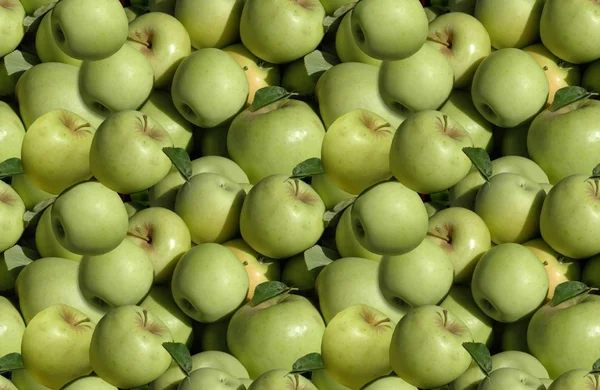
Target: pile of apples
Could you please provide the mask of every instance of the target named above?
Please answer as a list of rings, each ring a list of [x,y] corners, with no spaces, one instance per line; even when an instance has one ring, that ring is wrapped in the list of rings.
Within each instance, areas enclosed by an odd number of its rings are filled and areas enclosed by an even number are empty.
[[[600,216],[600,1],[589,0],[356,0],[0,0],[0,390],[350,390],[600,390]]]

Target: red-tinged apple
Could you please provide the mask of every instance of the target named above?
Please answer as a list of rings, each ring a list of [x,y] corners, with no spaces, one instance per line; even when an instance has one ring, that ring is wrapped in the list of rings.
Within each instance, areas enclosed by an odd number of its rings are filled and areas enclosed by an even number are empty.
[[[4,356],[10,353],[21,353],[21,343],[25,329],[25,324],[21,315],[17,307],[9,299],[4,296],[0,296],[0,356]]]
[[[98,390],[118,390],[116,387],[103,380],[103,379],[93,374],[81,377],[71,382],[64,386],[61,390],[89,390],[93,389]]]
[[[36,52],[41,62],[59,62],[77,66],[81,66],[82,60],[74,58],[68,55],[63,51],[60,48],[56,42],[52,34],[52,28],[51,24],[52,10],[44,15],[37,30],[35,38],[35,44]]]
[[[43,212],[37,224],[35,232],[35,238],[36,248],[41,257],[56,257],[73,260],[73,261],[80,262],[82,255],[71,252],[61,245],[53,230],[51,217],[52,209],[52,205],[49,205]]]
[[[16,49],[23,39],[25,34],[25,30],[23,23],[26,13],[24,8],[20,1],[16,0],[5,0],[0,5],[0,33],[3,37],[2,42],[0,45],[0,57],[3,57]]]
[[[353,35],[351,21],[352,9],[344,15],[336,32],[335,43],[336,52],[341,62],[359,62],[376,66],[381,65],[382,60],[374,58],[363,52],[356,42]]]
[[[10,158],[21,158],[22,154],[22,146],[23,140],[26,134],[25,129],[21,120],[13,108],[3,101],[0,101],[0,162],[4,161]]]
[[[316,85],[322,73],[321,72],[313,73],[309,75],[303,57],[286,65],[281,78],[281,86],[285,89],[290,92],[299,94],[301,96],[308,96],[313,97],[315,92]]]
[[[174,342],[181,343],[191,346],[193,340],[192,327],[192,319],[186,315],[177,305],[173,298],[170,288],[164,286],[154,285],[150,290],[139,306],[147,310],[159,318],[169,329],[173,337]]]
[[[240,379],[222,370],[214,368],[201,368],[191,372],[189,375],[184,378],[177,388],[179,390],[211,389],[218,390],[245,390],[246,388],[243,384]]]
[[[0,237],[0,253],[16,244],[25,230],[25,223],[23,219],[26,209],[24,204],[18,194],[14,191],[10,185],[0,180],[0,231],[2,231],[2,235]]]
[[[284,389],[297,390],[318,390],[312,382],[298,373],[290,373],[288,369],[274,369],[266,372],[261,375],[253,381],[248,390],[276,390],[286,388]]]
[[[450,290],[448,294],[439,306],[449,311],[462,320],[464,324],[468,327],[473,336],[474,342],[486,344],[490,348],[494,339],[494,334],[493,329],[494,321],[483,312],[477,305],[472,296],[470,288],[466,286],[454,285]]]
[[[79,377],[90,374],[92,370],[89,355],[90,344],[95,327],[95,323],[82,312],[71,306],[63,304],[56,304],[45,309],[36,314],[28,323],[23,336],[21,350],[24,368],[39,383],[52,389],[60,389],[66,384]]]
[[[368,250],[362,245],[361,245],[353,231],[351,215],[352,211],[352,204],[343,211],[336,227],[335,237],[336,247],[341,257],[358,257],[371,260],[378,262],[382,259],[383,255],[372,252]]]

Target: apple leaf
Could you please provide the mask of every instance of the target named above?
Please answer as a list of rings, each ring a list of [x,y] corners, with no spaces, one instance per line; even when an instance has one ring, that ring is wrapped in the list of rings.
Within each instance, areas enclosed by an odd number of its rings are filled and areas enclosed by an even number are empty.
[[[130,194],[131,201],[139,204],[145,206],[149,206],[149,190],[145,190],[140,192]]]
[[[192,365],[192,361],[190,352],[185,344],[181,343],[173,342],[164,342],[162,345],[172,357],[186,376],[189,376],[193,369]]]
[[[331,16],[326,16],[323,21],[323,25],[326,31],[338,20],[342,18],[350,11],[354,8],[358,1],[355,1],[337,8]]]
[[[130,3],[132,8],[144,12],[148,12],[150,11],[150,7],[149,2],[148,0],[131,0]]]
[[[4,63],[7,73],[9,76],[23,72],[29,69],[35,65],[40,63],[39,59],[34,55],[24,51],[16,50],[4,56]]]
[[[26,223],[28,223],[32,221],[37,215],[41,213],[48,207],[53,204],[56,199],[56,197],[51,197],[36,204],[32,210],[28,211],[26,211],[23,218]]]
[[[250,307],[254,307],[268,300],[287,293],[297,290],[296,288],[292,288],[281,282],[277,281],[268,281],[258,284],[255,289],[253,297],[249,303]]]
[[[308,372],[317,370],[324,369],[324,365],[321,354],[314,352],[316,353],[310,353],[301,357],[294,363],[290,374],[302,374]]]
[[[335,205],[332,210],[327,210],[324,214],[323,220],[328,226],[334,219],[342,214],[346,209],[352,205],[357,198],[356,196],[347,199],[342,201]]]
[[[47,13],[54,8],[58,1],[57,1],[44,5],[36,9],[32,14],[25,17],[23,21],[23,24],[25,28],[25,31],[28,31],[31,26],[39,19],[41,18]]]
[[[324,72],[336,65],[340,63],[340,60],[334,55],[328,52],[316,50],[304,56],[304,62],[306,70],[308,75],[311,76],[315,74],[319,74]]]
[[[323,174],[324,172],[322,162],[320,158],[310,158],[300,163],[293,169],[291,179],[302,179],[316,175]]]
[[[600,179],[600,164],[599,164],[598,165],[597,164],[593,170],[592,175],[590,178],[593,179]]]
[[[589,287],[584,283],[579,281],[569,281],[558,284],[555,289],[553,297],[550,304],[554,307],[568,300],[583,294],[593,291],[593,289]]]
[[[22,358],[19,353],[10,353],[0,358],[0,374],[2,374],[13,371],[22,369],[24,368]]]
[[[260,89],[256,91],[253,103],[250,107],[250,111],[254,112],[277,101],[288,98],[298,94],[289,92],[285,88],[278,86],[267,86]]]
[[[549,107],[549,111],[554,112],[570,104],[580,100],[585,99],[598,95],[598,93],[592,92],[588,92],[585,88],[578,86],[567,86],[560,89],[556,91],[552,105]]]
[[[11,177],[16,175],[23,174],[23,169],[21,161],[19,158],[10,158],[0,163],[0,179],[5,179],[3,178]]]
[[[192,177],[193,173],[191,161],[188,153],[183,148],[169,147],[164,147],[162,150],[169,158],[172,162],[183,178],[187,181]]]
[[[493,368],[492,365],[491,355],[486,345],[482,343],[466,342],[462,344],[462,345],[472,357],[475,362],[483,373],[488,377]]]
[[[8,272],[16,268],[23,267],[40,258],[40,255],[33,249],[16,245],[4,251],[4,256]]]
[[[339,254],[333,250],[319,245],[315,245],[304,252],[304,258],[308,271],[312,271],[314,269],[324,267],[327,265],[340,258]]]
[[[481,148],[468,147],[464,147],[462,150],[472,162],[486,181],[489,181],[492,175],[492,165],[491,160],[488,154],[485,149]]]

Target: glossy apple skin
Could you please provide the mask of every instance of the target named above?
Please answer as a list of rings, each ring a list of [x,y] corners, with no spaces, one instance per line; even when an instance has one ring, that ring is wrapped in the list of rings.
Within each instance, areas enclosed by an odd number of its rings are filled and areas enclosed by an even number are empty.
[[[0,180],[0,227],[4,233],[0,238],[0,250],[2,252],[16,244],[25,230],[25,224],[23,217],[26,211],[24,203],[19,196],[16,191],[14,191],[10,185]]]
[[[14,303],[4,296],[0,296],[0,311],[1,315],[0,324],[0,355],[4,356],[10,353],[21,353],[21,343],[25,328],[25,323],[17,307]]]
[[[10,0],[0,4],[0,34],[3,38],[0,44],[0,57],[2,57],[16,49],[23,39],[25,32],[23,21],[26,15],[25,9],[19,1]]]
[[[51,20],[52,10],[50,10],[42,19],[36,33],[35,45],[38,56],[41,62],[59,62],[77,66],[81,65],[82,61],[68,55],[62,51],[54,39],[52,33]]]
[[[21,158],[22,154],[22,146],[23,140],[26,134],[23,124],[17,113],[6,103],[0,100],[0,116],[1,120],[0,125],[0,163],[10,158]]]

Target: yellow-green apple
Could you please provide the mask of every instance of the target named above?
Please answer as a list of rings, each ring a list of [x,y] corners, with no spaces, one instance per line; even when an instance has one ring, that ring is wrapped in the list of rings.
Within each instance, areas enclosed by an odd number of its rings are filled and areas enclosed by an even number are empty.
[[[569,259],[559,253],[553,249],[541,238],[535,238],[521,244],[533,252],[543,264],[548,274],[549,280],[549,288],[546,300],[549,301],[553,298],[556,286],[564,282],[571,281],[576,281],[580,280],[581,274],[581,266],[580,262]]]
[[[249,106],[253,103],[256,91],[267,86],[275,86],[280,84],[281,80],[281,76],[279,66],[274,64],[269,63],[262,60],[253,54],[241,43],[235,43],[222,49],[232,56],[240,65],[244,69],[249,85],[249,91],[246,105]],[[242,0],[237,2],[243,3]],[[198,23],[195,19],[194,23]]]
[[[282,259],[291,257],[306,250],[316,244],[324,230],[323,216],[325,211],[325,205],[317,193],[306,183],[298,179],[293,179],[286,175],[272,175],[264,178],[251,188],[242,206],[240,218],[240,229],[241,235],[245,242],[258,252],[272,259]]]
[[[205,156],[192,160],[192,175],[196,175],[204,172],[212,172],[226,177],[238,183],[248,183],[249,181],[245,172],[233,161],[228,158],[220,156]],[[154,207],[161,207],[173,209],[178,191],[185,182],[185,181],[175,167],[172,167],[167,176],[158,183],[149,189],[149,195],[150,205]]]
[[[600,254],[587,260],[583,266],[583,268],[581,271],[581,281],[587,285],[593,287],[600,287]],[[574,278],[570,280],[579,280]],[[575,264],[579,264],[576,261]]]
[[[110,56],[118,51],[126,41],[128,30],[128,21],[127,16],[119,0],[61,0],[53,9],[51,20],[52,34],[60,49],[70,56],[82,60],[99,60]]]
[[[317,278],[315,288],[319,301],[320,310],[326,323],[330,322],[337,313],[354,304],[363,304],[368,305],[382,312],[396,324],[408,309],[408,305],[398,302],[389,302],[383,295],[379,286],[379,264],[374,261],[357,257],[347,257],[335,261],[324,267]]]
[[[116,387],[103,380],[103,379],[93,374],[89,375],[78,378],[64,386],[63,386],[61,390],[89,390],[93,389],[98,390],[118,390]]]
[[[507,128],[514,127],[531,119],[541,111],[545,105],[549,94],[549,83],[544,71],[533,58],[522,50],[513,48],[506,48],[497,50],[484,59],[476,70],[472,84],[471,91],[474,104],[478,111],[490,122],[500,127]]]
[[[135,8],[131,6],[124,8],[126,15],[127,15],[128,23],[130,23],[142,14],[146,13],[138,8]]]
[[[480,64],[491,52],[491,44],[490,37],[486,29],[476,18],[469,14],[457,11],[437,16],[429,25],[427,43],[433,46],[446,56],[454,71],[454,87],[466,89],[470,86],[476,70]]]
[[[127,43],[146,56],[154,72],[154,88],[166,88],[170,86],[177,68],[182,61],[191,53],[191,43],[189,33],[179,20],[172,16],[163,12],[149,12],[139,16],[129,24],[129,32]]]
[[[178,191],[174,207],[174,211],[179,215],[189,229],[192,242],[199,244],[209,242],[222,243],[240,235],[240,215],[246,194],[241,185],[226,177],[215,173],[205,172],[191,177]]]
[[[14,109],[5,102],[0,101],[0,116],[1,120],[0,125],[0,162],[4,161],[10,158],[22,158],[22,148],[23,140],[26,134],[23,124]]]
[[[335,34],[335,45],[336,53],[341,62],[359,62],[376,66],[381,64],[382,60],[374,58],[363,52],[356,42],[353,35],[351,21],[352,9],[342,17],[342,19]]]
[[[600,152],[600,141],[595,137],[599,130],[598,123],[600,116],[600,102],[592,99],[581,99],[553,112],[547,109],[540,113],[531,123],[527,137],[527,148],[531,157],[547,174],[552,184],[556,183],[567,176],[575,174],[589,174],[599,161],[597,157]],[[565,133],[564,129],[571,129]]]
[[[18,390],[14,383],[6,377],[2,376],[0,376],[0,388],[2,388],[4,390]]]
[[[289,369],[280,368],[267,371],[262,374],[253,381],[248,390],[274,390],[286,388],[286,389],[299,390],[318,390],[310,380],[297,373],[290,373]]]
[[[179,390],[209,389],[220,390],[245,390],[246,388],[243,384],[240,379],[220,369],[205,367],[193,371],[181,381],[177,388]]]
[[[491,348],[494,337],[493,327],[494,321],[484,313],[477,305],[472,296],[470,288],[466,286],[454,285],[439,306],[449,311],[462,320],[464,324],[468,327],[473,336],[474,342],[487,344],[486,345]]]
[[[550,387],[547,387],[548,390],[571,390],[584,389],[588,388],[594,390],[600,388],[600,378],[598,374],[587,369],[574,369],[565,372],[555,379]]]
[[[14,96],[16,84],[18,80],[22,73],[16,73],[9,75],[5,66],[5,60],[3,56],[0,60],[0,97],[10,97]]]
[[[25,223],[23,219],[26,209],[23,202],[17,193],[10,185],[3,181],[0,181],[0,229],[3,233],[0,237],[0,253],[16,244],[25,230]]]
[[[232,160],[236,162],[248,175],[250,183],[254,184],[265,177],[276,174],[290,174],[296,165],[310,158],[320,158],[325,131],[322,123],[317,113],[305,102],[293,99],[283,99],[270,104],[255,111],[248,108],[241,112],[232,122],[227,135],[227,149]]]
[[[319,174],[311,177],[311,187],[319,194],[325,205],[327,210],[331,210],[339,203],[355,196],[341,189],[325,174]]]
[[[169,329],[173,337],[174,342],[186,344],[190,346],[193,339],[192,328],[192,319],[183,313],[183,312],[177,305],[173,298],[171,290],[167,286],[153,285],[146,297],[142,301],[139,306],[147,310],[159,318]]]
[[[19,274],[22,269],[21,267],[13,268],[9,270],[5,258],[4,253],[0,253],[0,294],[9,294],[13,292],[15,288],[15,282]],[[4,356],[6,354],[2,354],[0,350],[0,356]]]
[[[555,379],[564,372],[574,369],[589,369],[597,359],[598,351],[600,347],[600,337],[596,331],[597,327],[597,319],[600,314],[600,296],[583,294],[552,307],[550,303],[545,304],[532,317],[527,330],[527,340],[530,351],[544,366],[548,371],[550,378]]]
[[[149,61],[144,55],[130,45],[124,44],[117,52],[108,57],[98,60],[86,60],[81,63],[79,74],[79,90],[82,98],[88,107],[102,115],[107,116],[120,111],[133,110],[139,109],[148,98],[153,88],[154,80],[154,73]]]
[[[471,285],[473,297],[480,309],[487,315],[497,321],[505,323],[516,322],[535,312],[544,302],[548,291],[549,281],[548,275],[543,265],[531,251],[520,244],[512,243],[504,243],[495,246],[486,252],[477,263],[473,275]],[[516,295],[519,299],[515,300]]]
[[[40,116],[50,111],[61,109],[70,111],[84,118],[92,127],[97,128],[104,118],[93,111],[86,105],[80,95],[78,86],[79,68],[73,65],[54,62],[48,62],[35,65],[23,73],[16,85],[15,93],[19,106],[20,115],[26,129]]]
[[[447,0],[446,2],[449,12],[461,12],[473,15],[477,0]]]
[[[27,210],[32,210],[39,203],[54,197],[56,196],[41,189],[31,182],[25,174],[19,174],[11,177],[11,187],[19,194],[25,205]]]
[[[527,330],[531,317],[524,318],[526,319],[515,322],[502,325],[500,333],[501,337],[500,343],[502,351],[519,351],[529,353],[529,349],[527,343]]]
[[[80,254],[73,253],[60,244],[53,230],[51,217],[52,209],[52,205],[49,205],[43,212],[37,224],[35,232],[35,238],[36,248],[41,257],[57,257],[71,260],[79,262],[83,256]]]
[[[67,110],[58,109],[46,113],[36,119],[28,128],[22,143],[21,157],[24,173],[33,184],[44,191],[57,195],[77,183],[88,180],[92,177],[89,164],[91,143],[96,130],[84,118]]]
[[[127,237],[129,239],[145,250],[153,265],[154,271],[154,284],[169,284],[176,264],[184,253],[191,248],[191,236],[188,228],[184,221],[174,212],[166,208],[160,207],[150,207],[139,211],[129,219],[129,227]]]
[[[358,109],[344,114],[335,120],[328,128],[323,139],[321,151],[321,158],[326,176],[334,185],[343,191],[353,194],[358,194],[376,183],[390,179],[392,175],[390,168],[390,147],[396,131],[384,118],[368,110]]]
[[[542,12],[540,22],[540,34],[542,43],[553,53],[562,60],[577,64],[581,64],[591,62],[600,58],[600,48],[591,43],[600,37],[600,29],[597,23],[597,14],[599,6],[595,1],[582,0],[547,0]]]
[[[398,376],[394,375],[385,376],[378,378],[364,386],[359,390],[418,390],[416,387],[408,383],[403,379]]]
[[[551,52],[541,43],[535,43],[522,49],[532,56],[544,70],[549,83],[549,93],[547,101],[548,106],[553,103],[556,91],[564,87],[571,86],[578,86],[581,82],[581,71],[578,66],[564,61],[560,59]]]
[[[229,249],[219,244],[211,243],[202,243],[194,247],[184,254],[175,267],[171,282],[171,288],[174,300],[184,313],[199,322],[208,323],[219,321],[231,316],[243,303],[247,295],[249,286],[249,278],[244,266]]]
[[[355,304],[337,313],[326,326],[321,345],[321,352],[325,369],[338,383],[353,389],[359,389],[367,383],[379,377],[390,374],[392,370],[390,365],[389,352],[392,335],[396,324],[380,311],[370,306],[363,304]]]
[[[425,239],[413,250],[404,254],[395,256],[384,256],[380,262],[379,271],[379,282],[382,293],[391,302],[397,301],[405,303],[413,307],[438,304],[445,298],[452,286],[454,274],[453,264],[448,253],[433,241]]]
[[[318,268],[308,269],[304,254],[299,254],[285,261],[281,274],[281,281],[288,286],[293,288],[297,288],[300,294],[304,294],[307,295],[313,292],[315,287],[316,279],[322,268]]]
[[[418,51],[426,41],[428,29],[428,18],[419,0],[406,0],[401,2],[390,0],[362,0],[356,4],[352,12],[351,21],[351,28],[354,39],[359,48],[368,55],[377,59],[394,61],[410,57]]]
[[[63,51],[60,48],[56,42],[52,34],[52,28],[51,21],[52,9],[43,16],[36,33],[35,40],[35,44],[36,52],[41,62],[59,62],[77,66],[81,66],[82,60],[74,58],[68,55]]]
[[[52,205],[51,218],[51,223],[53,231],[60,244],[69,251],[83,255],[96,255],[105,253],[117,247],[125,237],[128,227],[128,215],[120,197],[117,193],[96,181],[88,181],[74,185],[60,194]]]
[[[429,194],[445,190],[457,184],[468,174],[472,167],[472,162],[462,150],[466,147],[473,147],[473,142],[469,134],[460,124],[451,117],[438,111],[430,110],[423,110],[410,115],[399,127],[393,138],[389,154],[389,163],[392,173],[397,180],[408,188],[416,192]]]
[[[372,252],[368,250],[360,244],[354,233],[352,226],[351,211],[353,206],[351,205],[343,211],[336,227],[335,237],[336,247],[341,257],[358,257],[371,260],[378,262],[382,259],[383,255]]]
[[[530,123],[529,121],[515,127],[503,129],[498,127],[495,128],[495,134],[500,140],[499,148],[501,156],[508,156],[513,155],[528,158],[530,157],[527,148],[527,140]]]
[[[416,112],[426,110],[436,110],[447,100],[453,88],[454,78],[454,72],[446,56],[430,45],[423,45],[416,53],[404,59],[393,61],[383,61],[380,66],[379,79],[379,89],[383,99],[390,108],[401,113],[408,111]]]
[[[324,369],[320,369],[312,371],[311,376],[311,382],[316,386],[318,390],[350,390],[349,388],[341,384],[331,377],[331,375]]]
[[[389,108],[383,100],[379,92],[378,83],[379,66],[354,62],[348,62],[335,65],[323,73],[316,85],[315,90],[316,98],[319,104],[319,112],[326,129],[340,116],[353,110],[360,109],[368,110],[384,118],[392,127],[397,128],[405,118],[407,114],[399,114]]]
[[[309,75],[305,63],[304,58],[301,58],[286,65],[286,66],[281,77],[281,86],[289,92],[296,93],[301,96],[308,96],[312,97],[314,94],[316,85],[322,73],[314,73]]]
[[[336,10],[341,7],[351,3],[354,2],[351,0],[320,0],[328,16],[329,15],[333,15]]]
[[[502,390],[506,389],[517,390],[545,390],[546,388],[538,378],[522,370],[515,368],[505,367],[492,371],[481,383],[478,388],[478,390]]]
[[[11,372],[11,381],[17,386],[17,389],[26,390],[49,390],[49,388],[39,383],[33,378],[31,376],[25,369],[21,369]]]
[[[0,33],[3,37],[2,42],[0,45],[0,57],[3,57],[16,49],[23,39],[25,34],[25,29],[23,23],[26,13],[24,8],[20,1],[16,0],[5,0],[0,5]]]
[[[94,372],[107,382],[119,388],[134,388],[152,382],[163,374],[169,367],[172,361],[171,355],[165,349],[162,344],[166,342],[173,342],[173,338],[167,326],[154,314],[138,306],[128,305],[112,309],[98,322],[92,336],[89,352],[90,363]]]
[[[323,320],[319,312],[307,298],[292,294],[282,294],[254,306],[246,304],[236,311],[229,324],[227,331],[227,342],[232,354],[242,363],[247,370],[251,379],[255,379],[265,372],[275,369],[290,369],[295,361],[308,353],[321,352],[321,343],[325,327]]]
[[[465,342],[473,342],[473,337],[468,327],[455,315],[442,307],[431,305],[427,305],[411,309],[398,323],[394,331],[390,348],[390,361],[393,371],[407,382],[419,388],[433,388],[452,382],[465,372],[471,363],[472,359],[468,352],[461,346]]]
[[[173,78],[171,92],[174,105],[186,120],[198,126],[210,128],[219,126],[233,119],[242,109],[246,103],[249,91],[248,79],[242,67],[228,54],[222,50],[214,48],[207,48],[195,51],[184,59],[178,67]]]
[[[281,266],[279,262],[275,260],[267,258],[254,250],[241,238],[236,238],[223,243],[223,245],[233,252],[234,254],[244,266],[248,274],[249,282],[249,286],[246,301],[250,301],[253,297],[256,286],[264,282],[280,280],[281,272]]]
[[[596,92],[600,91],[600,60],[597,60],[588,64],[586,67],[581,80],[581,86],[587,90]],[[579,85],[577,84],[568,84],[571,85]]]
[[[197,128],[194,134],[197,140],[196,143],[200,145],[197,149],[201,156],[219,156],[228,158],[230,157],[227,149],[227,136],[229,128],[229,125],[219,126],[221,127],[209,128]]]
[[[542,208],[540,218],[540,226],[541,236],[548,245],[562,255],[575,259],[582,259],[591,257],[600,253],[600,244],[595,238],[594,232],[600,225],[600,178],[590,178],[584,174],[568,176],[554,185],[548,194]]]
[[[17,308],[9,299],[4,296],[0,296],[0,356],[4,356],[11,353],[21,353],[21,343],[25,329],[25,324],[22,317]]]
[[[230,320],[230,318],[221,321],[210,323],[201,323],[197,322],[193,323],[195,336],[202,351],[211,351],[230,353],[227,343],[227,331]]]
[[[28,323],[22,338],[21,353],[24,367],[37,382],[52,389],[60,389],[66,384],[79,377],[90,374],[92,370],[89,356],[90,344],[95,327],[95,323],[82,312],[71,306],[64,304],[56,304],[46,308],[35,315]]]
[[[424,7],[424,9],[428,19],[429,24],[430,23],[439,16],[444,14],[448,12],[446,9],[440,6],[432,5]]]
[[[473,104],[471,96],[469,92],[464,90],[454,89],[446,102],[438,111],[448,116],[461,125],[470,136],[473,143],[473,147],[486,149],[486,151],[491,152],[494,146],[492,133],[493,127],[477,110]]]

